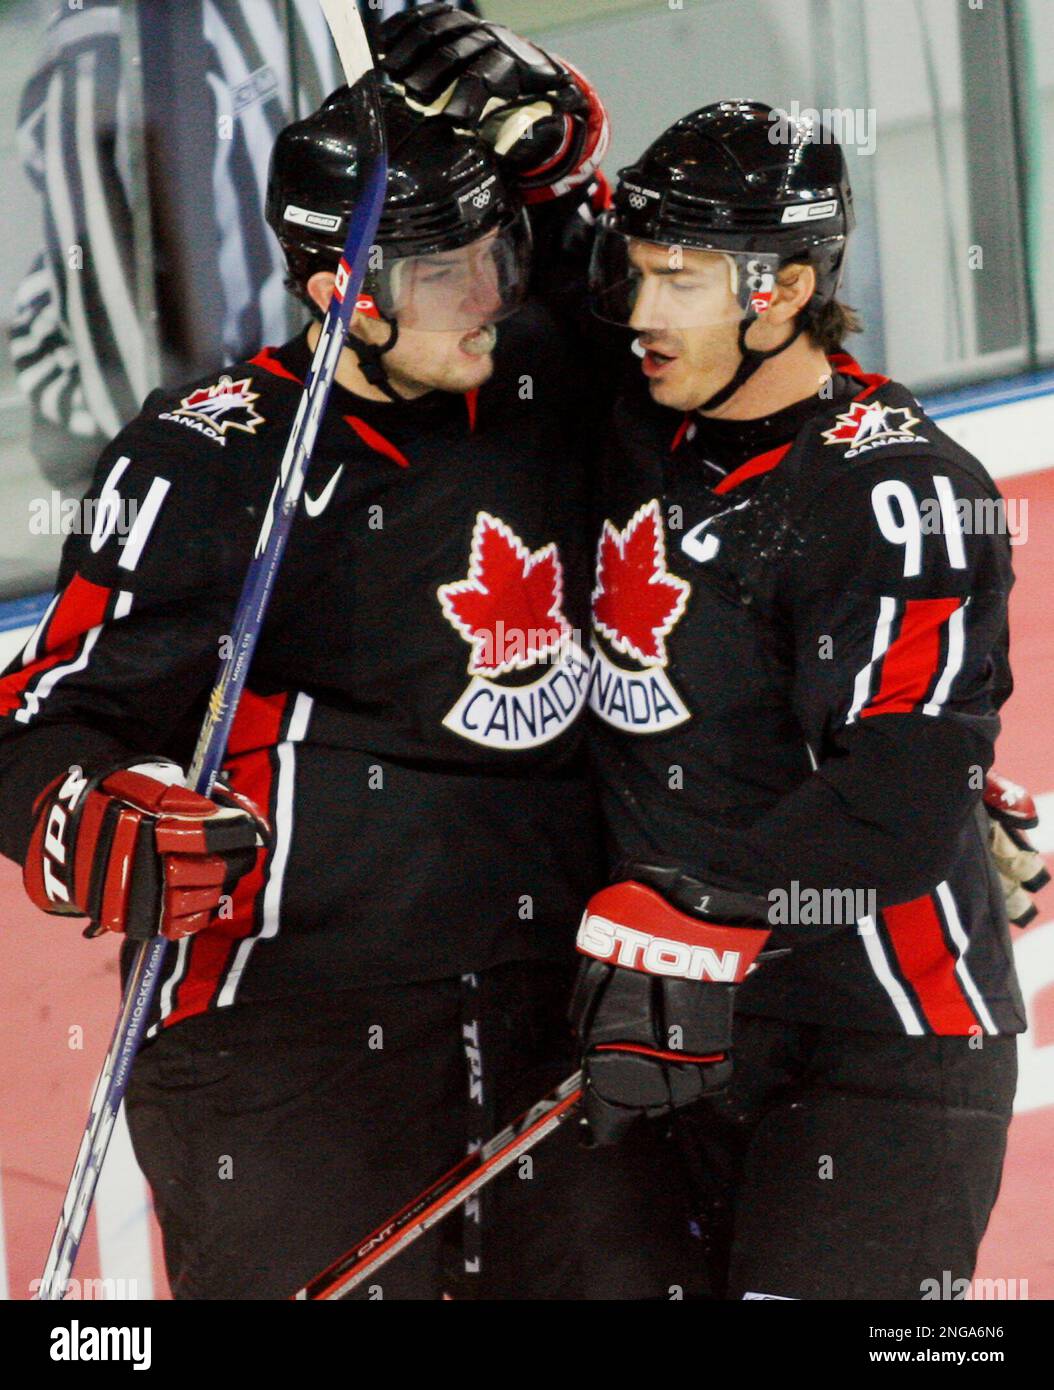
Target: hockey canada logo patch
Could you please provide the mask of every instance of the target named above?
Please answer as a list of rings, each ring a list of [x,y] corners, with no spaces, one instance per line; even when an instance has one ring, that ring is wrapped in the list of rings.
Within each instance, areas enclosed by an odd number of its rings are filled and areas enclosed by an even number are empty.
[[[258,393],[252,391],[250,377],[235,381],[225,374],[213,385],[199,388],[183,399],[176,410],[159,414],[160,419],[173,421],[194,428],[221,445],[225,445],[227,431],[234,429],[253,435],[265,418],[255,410],[253,403],[260,398]]]
[[[877,402],[870,403],[854,402],[848,412],[838,415],[836,426],[822,432],[827,445],[848,445],[844,457],[851,458],[875,448],[894,444],[909,443],[929,443],[924,436],[918,436],[913,432],[922,422],[906,408],[897,408]]]
[[[548,742],[563,733],[579,714],[585,702],[589,661],[563,611],[563,570],[555,542],[532,552],[506,522],[480,510],[474,524],[467,578],[440,585],[436,593],[444,615],[471,648],[466,670],[473,679],[442,723],[460,736],[491,747],[526,749]],[[517,681],[515,677],[545,663],[548,669],[536,680]]]
[[[629,657],[639,669],[631,669],[614,662],[599,641],[595,644],[588,693],[590,707],[601,719],[629,733],[665,732],[691,717],[665,671],[668,660],[666,640],[684,613],[691,585],[667,569],[663,523],[658,498],[640,507],[621,532],[606,519],[598,546],[596,584],[591,601],[595,633],[612,652]]]

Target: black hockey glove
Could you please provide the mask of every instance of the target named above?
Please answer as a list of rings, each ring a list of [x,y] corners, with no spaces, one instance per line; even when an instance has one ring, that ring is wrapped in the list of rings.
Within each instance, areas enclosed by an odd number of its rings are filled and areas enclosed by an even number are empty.
[[[989,820],[989,847],[1001,880],[1009,920],[1021,927],[1028,925],[1039,913],[1030,896],[1049,883],[1051,877],[1038,851],[1034,848],[1025,832],[1036,827],[1039,821],[1033,798],[1024,788],[993,772],[986,777],[983,801]]]
[[[595,1144],[616,1143],[639,1115],[658,1116],[726,1088],[731,1075],[733,1005],[737,985],[753,967],[768,938],[766,899],[702,883],[674,864],[633,862],[620,867],[620,880],[593,896],[586,908],[577,938],[577,949],[589,958],[581,964],[569,1014],[582,1046],[586,1120]]]
[[[431,3],[392,17],[381,27],[379,65],[413,108],[428,116],[443,115],[461,127],[478,132],[510,166],[528,202],[542,201],[585,183],[594,174],[607,147],[610,132],[605,109],[588,81],[572,67],[507,29],[441,3]]]

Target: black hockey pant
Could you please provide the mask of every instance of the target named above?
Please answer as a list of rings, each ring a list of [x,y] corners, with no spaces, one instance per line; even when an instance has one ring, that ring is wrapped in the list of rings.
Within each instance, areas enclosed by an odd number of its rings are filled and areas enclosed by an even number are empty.
[[[287,1297],[458,1161],[470,1141],[485,1139],[575,1070],[565,1016],[573,969],[523,962],[471,977],[232,1007],[181,1022],[147,1045],[135,1062],[127,1111],[135,1151],[153,1190],[173,1295],[188,1299],[276,1299]],[[646,1127],[615,1150],[585,1151],[574,1119],[495,1180],[466,1215],[455,1214],[384,1266],[350,1297],[395,1299],[484,1298],[642,1299],[680,1297],[697,1262],[698,1244],[691,1238],[679,1149]]]
[[[999,1189],[1016,1079],[1015,1037],[903,1037],[823,1028],[743,1015],[736,1020],[735,1076],[726,1094],[683,1113],[676,1126],[694,1172],[699,1234],[712,1297],[829,1300],[912,1300],[959,1295],[974,1272],[978,1249]]]

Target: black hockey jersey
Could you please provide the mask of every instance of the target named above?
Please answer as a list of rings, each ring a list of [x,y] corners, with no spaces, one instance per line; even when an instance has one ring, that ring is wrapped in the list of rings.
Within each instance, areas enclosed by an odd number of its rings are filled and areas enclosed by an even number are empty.
[[[1025,1027],[1001,891],[988,855],[979,800],[999,724],[997,709],[1010,690],[1005,605],[1013,577],[1000,495],[980,464],[938,429],[906,389],[839,354],[833,364],[853,382],[843,399],[821,400],[794,438],[747,460],[719,480],[704,466],[705,428],[651,403],[643,387],[620,401],[604,466],[603,514],[592,606],[595,646],[589,695],[605,811],[619,856],[663,853],[707,877],[768,895],[778,943],[794,949],[759,968],[741,989],[742,1010],[867,1030],[954,1034],[1015,1032]]]
[[[210,928],[169,951],[159,999],[165,1022],[242,1000],[453,975],[508,960],[571,954],[575,920],[600,874],[596,810],[580,742],[589,663],[582,644],[589,590],[586,471],[571,423],[581,413],[558,334],[537,304],[501,325],[492,381],[467,396],[436,393],[396,405],[366,401],[335,385],[229,745],[226,766],[231,782],[267,811],[275,838]],[[0,683],[0,849],[18,860],[25,856],[34,797],[72,762],[95,769],[137,752],[163,754],[187,765],[310,362],[302,337],[175,393],[157,393],[103,454],[86,507],[91,530],[67,542],[57,594],[25,650]]]

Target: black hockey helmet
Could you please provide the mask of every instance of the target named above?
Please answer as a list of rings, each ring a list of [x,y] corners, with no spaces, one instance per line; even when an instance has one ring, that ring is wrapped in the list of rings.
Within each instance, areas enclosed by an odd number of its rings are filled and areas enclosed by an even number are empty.
[[[640,322],[650,309],[639,302],[643,276],[630,251],[635,243],[717,252],[729,259],[744,361],[732,382],[703,406],[719,405],[731,395],[767,356],[745,347],[748,325],[769,306],[779,268],[791,261],[808,261],[816,270],[816,290],[793,336],[804,329],[809,315],[834,298],[841,278],[847,238],[855,222],[844,154],[825,125],[793,120],[763,103],[743,100],[714,103],[683,117],[661,135],[636,163],[621,170],[611,210],[601,218],[590,274],[592,308],[599,317],[624,325],[636,314],[641,331],[666,325]],[[680,293],[673,321],[687,327],[714,321],[713,297]]]
[[[390,169],[381,220],[358,304],[359,310],[392,323],[394,332],[384,350],[392,347],[399,326],[437,330],[470,329],[505,318],[523,302],[530,267],[530,230],[520,199],[506,182],[497,157],[487,144],[442,119],[420,116],[390,87],[380,91]],[[356,111],[353,92],[345,86],[335,91],[315,113],[281,130],[272,153],[265,215],[286,256],[289,288],[315,312],[305,285],[315,271],[335,269],[342,252],[357,189]]]

